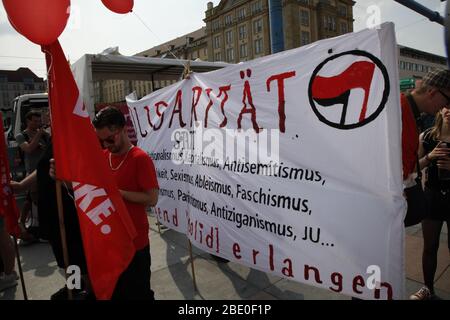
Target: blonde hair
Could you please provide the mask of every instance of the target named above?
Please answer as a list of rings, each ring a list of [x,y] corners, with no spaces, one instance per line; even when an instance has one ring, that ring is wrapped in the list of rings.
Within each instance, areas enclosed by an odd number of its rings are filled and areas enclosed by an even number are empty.
[[[434,125],[431,129],[430,134],[430,136],[435,140],[439,140],[441,134],[443,123],[443,117],[440,111],[436,113]]]

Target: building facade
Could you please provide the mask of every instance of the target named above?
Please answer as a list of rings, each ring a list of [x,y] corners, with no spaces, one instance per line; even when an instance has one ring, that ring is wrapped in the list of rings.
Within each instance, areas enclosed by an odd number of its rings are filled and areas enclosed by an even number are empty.
[[[210,1],[205,14],[206,33],[209,61],[223,61],[234,63],[250,60],[271,54],[269,9],[268,0],[222,0],[215,8]],[[282,0],[283,16],[284,42],[285,50],[296,48],[326,38],[330,38],[353,31],[353,17],[352,8],[355,2],[351,0]]]
[[[206,30],[206,26],[165,43],[136,54],[137,56],[167,58],[172,59],[176,57],[179,59],[190,60],[196,60],[198,59],[204,61],[208,60]]]
[[[11,104],[14,98],[21,95],[25,94],[40,93],[46,92],[46,84],[43,78],[40,78],[29,69],[27,68],[20,68],[14,71],[4,70],[0,70],[0,109],[6,110],[12,108]]]
[[[410,78],[419,79],[421,78],[429,71],[436,68],[447,68],[447,59],[441,56],[425,52],[415,49],[398,45],[399,53],[399,78],[402,79]]]

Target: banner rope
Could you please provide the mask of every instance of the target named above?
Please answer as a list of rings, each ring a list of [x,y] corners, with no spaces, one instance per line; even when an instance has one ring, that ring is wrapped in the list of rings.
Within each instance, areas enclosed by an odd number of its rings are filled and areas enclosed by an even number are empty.
[[[158,36],[155,32],[152,31],[152,30],[143,20],[135,11],[132,11],[132,12],[143,25],[149,31],[156,37],[158,41],[163,42]],[[186,67],[184,63],[175,55],[167,44],[165,45],[169,53],[184,67]]]

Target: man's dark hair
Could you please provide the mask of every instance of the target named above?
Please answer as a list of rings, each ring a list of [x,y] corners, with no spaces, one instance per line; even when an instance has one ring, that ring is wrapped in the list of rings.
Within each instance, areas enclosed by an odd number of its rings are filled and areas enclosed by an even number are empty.
[[[107,127],[112,130],[119,128],[124,128],[126,123],[125,118],[122,112],[118,109],[112,106],[108,106],[98,112],[95,116],[92,122],[96,129],[101,129]]]
[[[41,118],[42,116],[41,112],[34,110],[32,110],[27,113],[26,113],[25,117],[27,121],[28,120],[31,121],[33,117],[37,117]]]

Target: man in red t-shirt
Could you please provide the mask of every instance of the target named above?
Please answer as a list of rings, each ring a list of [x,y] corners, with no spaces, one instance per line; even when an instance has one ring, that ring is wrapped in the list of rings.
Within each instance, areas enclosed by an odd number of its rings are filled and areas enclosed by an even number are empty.
[[[106,107],[97,114],[93,122],[98,137],[103,146],[111,169],[138,234],[134,242],[136,249],[136,253],[128,268],[121,274],[111,299],[131,299],[135,300],[154,299],[154,294],[150,286],[150,267],[151,263],[149,241],[149,226],[145,207],[155,206],[158,200],[159,188],[154,165],[152,159],[141,149],[132,145],[128,137],[125,118],[121,111],[113,107]]]

